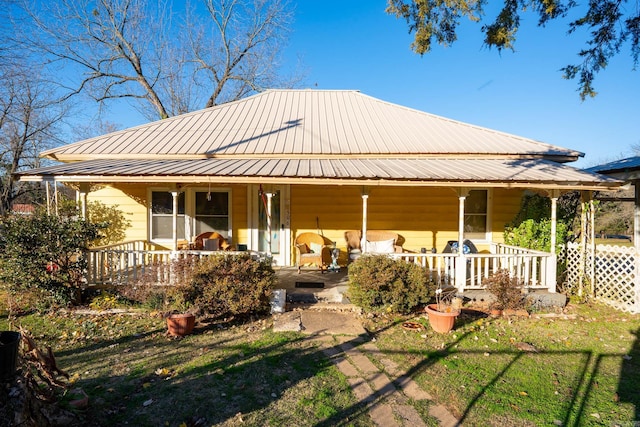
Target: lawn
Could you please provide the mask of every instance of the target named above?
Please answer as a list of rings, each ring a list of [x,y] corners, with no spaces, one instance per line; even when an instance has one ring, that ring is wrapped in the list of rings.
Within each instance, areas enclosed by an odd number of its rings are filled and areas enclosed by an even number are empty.
[[[183,339],[168,338],[163,321],[156,313],[141,311],[124,314],[87,315],[70,312],[19,317],[18,322],[31,330],[40,345],[52,345],[60,366],[75,377],[74,387],[81,387],[91,396],[89,409],[80,413],[84,424],[97,426],[134,425],[172,426],[187,425],[251,426],[274,425],[326,426],[335,425],[369,426],[374,425],[352,393],[346,380],[314,344],[299,333],[273,333],[269,317],[240,321],[199,324],[194,334]],[[640,345],[638,341],[640,317],[618,312],[601,305],[569,305],[563,313],[538,314],[528,318],[491,318],[479,312],[467,311],[458,318],[454,332],[437,335],[419,315],[362,318],[385,358],[390,358],[467,425],[575,426],[590,425],[630,425],[640,419]],[[417,331],[402,329],[402,322],[412,319],[425,323],[425,328]],[[435,425],[422,402],[411,402],[424,417],[426,425]],[[6,317],[0,317],[0,329],[8,328]]]

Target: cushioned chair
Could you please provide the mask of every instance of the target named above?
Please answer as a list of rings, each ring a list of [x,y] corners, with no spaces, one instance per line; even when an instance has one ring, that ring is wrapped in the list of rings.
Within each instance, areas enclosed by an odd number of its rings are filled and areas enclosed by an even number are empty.
[[[204,243],[204,239],[217,240],[218,242],[217,249],[212,250],[229,250],[231,246],[229,244],[223,236],[216,232],[204,232],[195,237],[193,245],[193,248],[197,250],[202,250],[206,249]]]
[[[400,236],[395,232],[384,230],[367,230],[367,253],[403,253],[402,245],[400,245]],[[347,245],[348,258],[350,262],[358,258],[362,253],[362,232],[358,230],[345,231],[345,238]]]
[[[306,232],[298,235],[295,240],[296,256],[296,263],[299,274],[302,265],[309,264],[314,264],[318,266],[323,273],[332,262],[331,255],[331,246],[326,245],[324,237],[316,233]]]

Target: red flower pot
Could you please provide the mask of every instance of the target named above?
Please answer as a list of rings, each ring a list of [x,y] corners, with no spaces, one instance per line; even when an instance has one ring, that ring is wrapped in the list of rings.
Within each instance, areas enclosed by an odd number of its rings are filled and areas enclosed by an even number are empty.
[[[452,330],[455,322],[456,317],[460,314],[460,310],[457,310],[449,312],[442,312],[437,310],[437,304],[430,304],[425,307],[425,312],[427,313],[431,327],[438,333],[444,333],[448,332]]]
[[[190,334],[193,330],[195,323],[195,315],[191,314],[173,314],[167,317],[167,325],[169,334],[175,336],[184,336]]]

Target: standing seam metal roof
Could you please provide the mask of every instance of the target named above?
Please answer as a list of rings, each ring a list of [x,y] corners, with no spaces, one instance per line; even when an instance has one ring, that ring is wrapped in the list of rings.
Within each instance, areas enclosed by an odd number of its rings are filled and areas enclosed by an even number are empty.
[[[328,156],[334,155],[357,156],[367,155],[383,157],[389,155],[404,154],[427,155],[431,154],[474,155],[536,155],[577,159],[582,153],[509,134],[460,122],[379,100],[355,91],[270,90],[241,100],[93,138],[46,151],[43,155],[64,161],[103,158],[116,158],[177,155],[186,157],[254,155],[261,155],[285,157],[289,155]]]

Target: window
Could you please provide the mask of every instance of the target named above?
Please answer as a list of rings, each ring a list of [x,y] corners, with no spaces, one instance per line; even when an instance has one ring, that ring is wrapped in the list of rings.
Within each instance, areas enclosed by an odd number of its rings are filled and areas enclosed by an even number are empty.
[[[168,191],[153,191],[151,197],[151,237],[153,240],[160,239],[173,239],[173,199],[172,194]],[[178,199],[178,239],[185,239],[185,197],[184,193],[180,193]]]
[[[229,230],[229,193],[226,191],[213,191],[209,192],[195,192],[195,236],[203,232],[214,231],[228,238]]]
[[[469,193],[465,199],[464,226],[465,238],[474,238],[485,239],[488,227],[487,228],[488,210],[488,190],[470,190]]]

